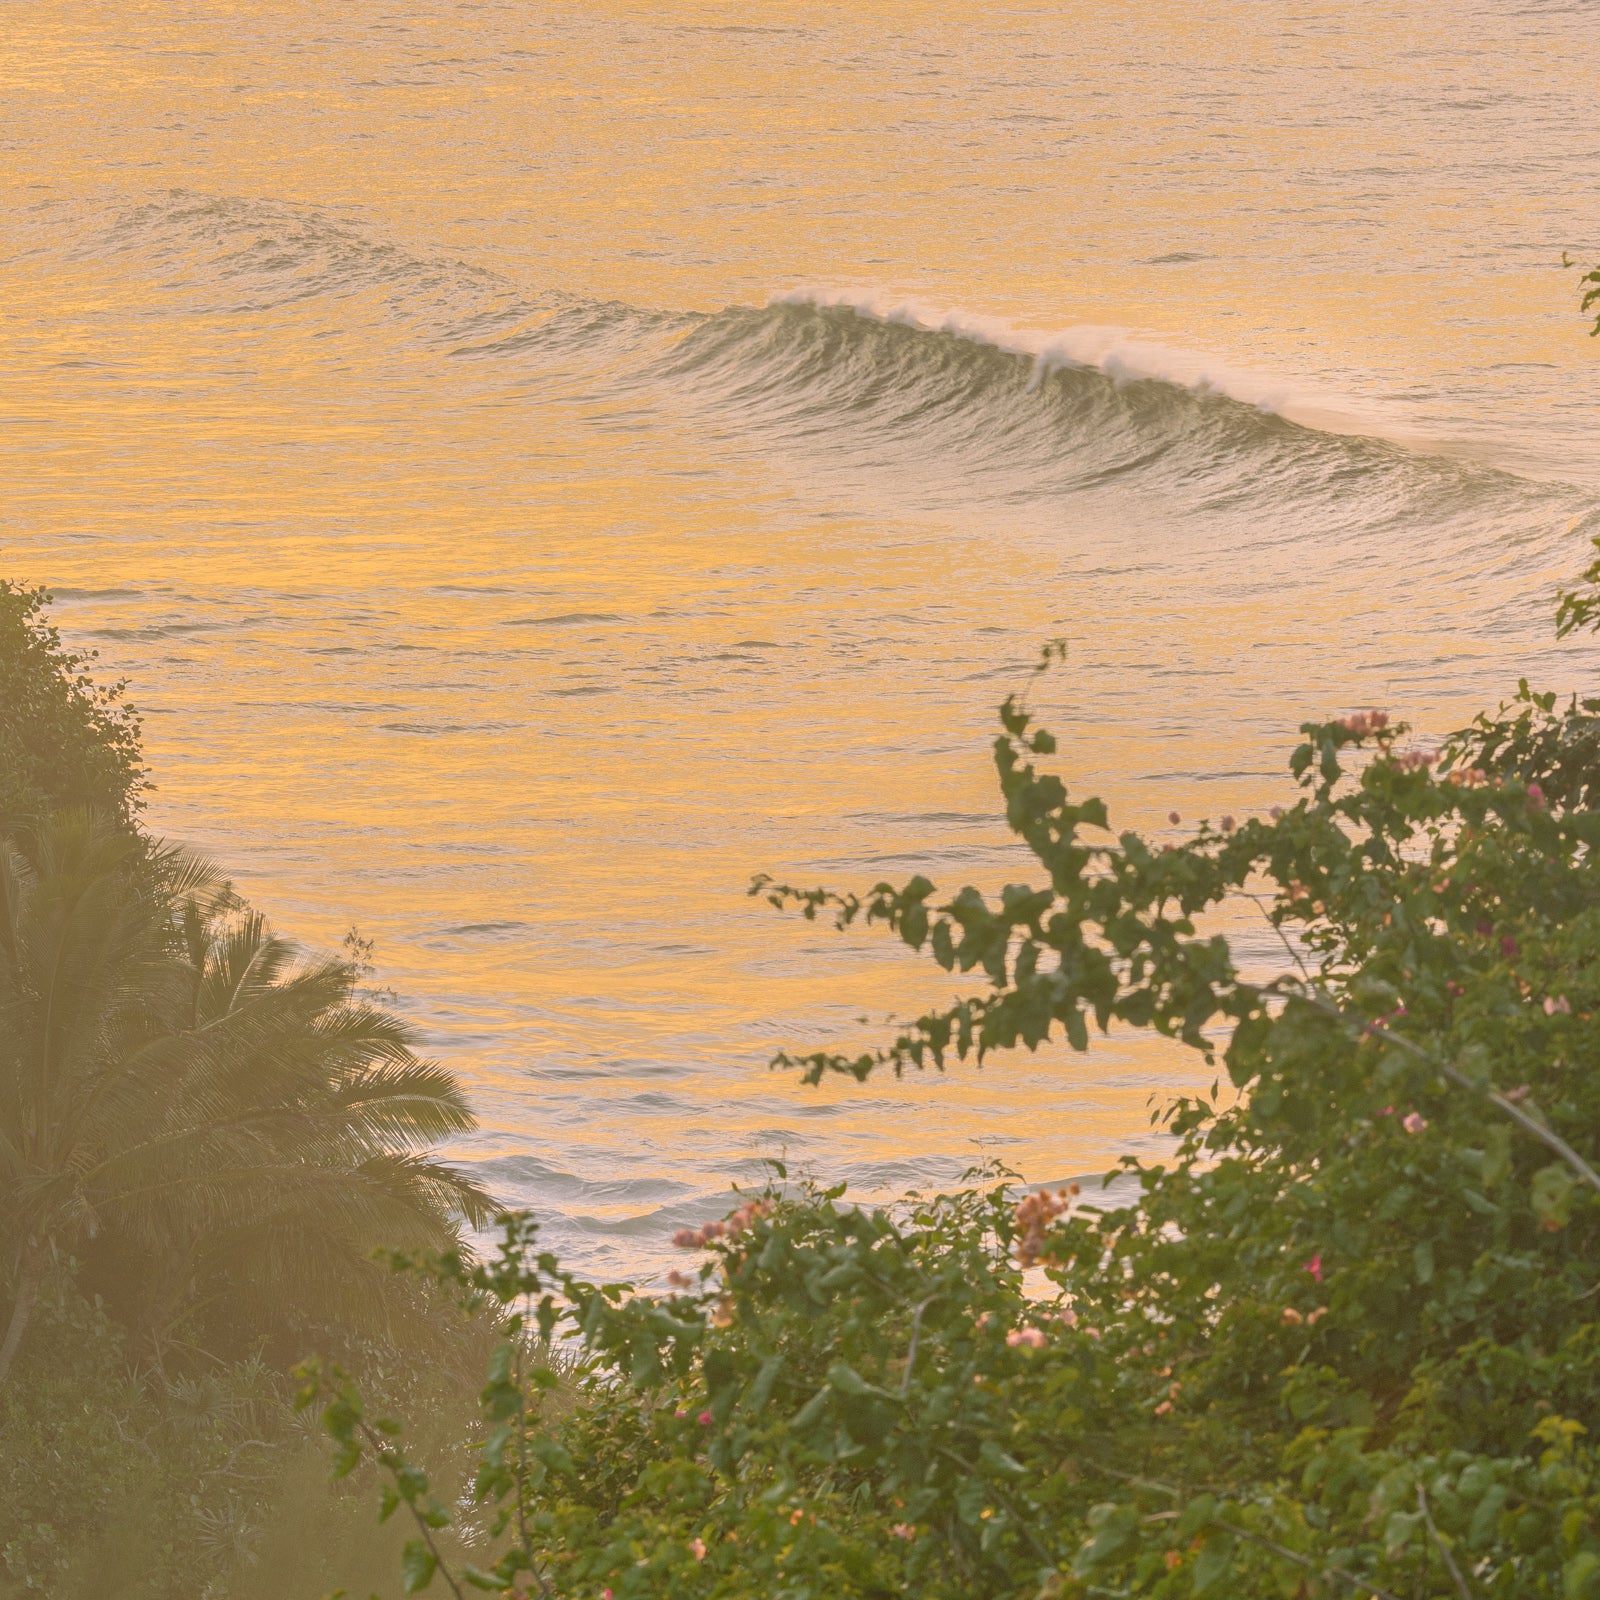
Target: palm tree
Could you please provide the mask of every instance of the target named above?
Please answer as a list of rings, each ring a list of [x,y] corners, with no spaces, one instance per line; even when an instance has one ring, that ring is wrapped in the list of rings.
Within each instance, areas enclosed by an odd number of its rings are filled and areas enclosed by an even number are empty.
[[[61,816],[28,844],[0,840],[0,1204],[12,1257],[12,1306],[0,1352],[0,1383],[16,1358],[36,1294],[53,1260],[80,1256],[94,1285],[136,1309],[156,1359],[172,1343],[204,1346],[315,1321],[382,1335],[404,1302],[369,1258],[376,1245],[440,1245],[455,1240],[460,1220],[483,1221],[492,1207],[481,1189],[427,1153],[439,1141],[470,1129],[474,1121],[450,1073],[418,1058],[399,1019],[356,998],[354,968],[338,960],[305,960],[237,900],[206,863],[181,850],[149,845],[81,813]]]

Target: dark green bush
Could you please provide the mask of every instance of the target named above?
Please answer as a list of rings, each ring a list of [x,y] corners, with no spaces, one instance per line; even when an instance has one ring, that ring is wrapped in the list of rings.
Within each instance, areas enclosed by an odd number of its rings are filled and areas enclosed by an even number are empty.
[[[49,593],[0,580],[0,833],[9,833],[61,809],[88,806],[123,825],[130,824],[140,810],[146,781],[140,746],[140,720],[124,698],[124,683],[97,684],[86,669],[95,657],[68,651],[62,646],[57,630],[43,619]]]

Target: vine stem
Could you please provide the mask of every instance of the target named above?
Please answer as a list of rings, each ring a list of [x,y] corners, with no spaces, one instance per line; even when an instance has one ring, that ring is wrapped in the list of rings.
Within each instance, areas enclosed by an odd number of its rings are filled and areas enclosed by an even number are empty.
[[[407,1506],[434,1561],[436,1570],[443,1576],[456,1600],[465,1600],[462,1590],[441,1555],[430,1528],[411,1499],[407,1498]],[[396,1470],[394,1463],[399,1459],[393,1448],[379,1432],[363,1419],[358,1419],[357,1425],[373,1450],[377,1460],[393,1474]]]
[[[526,1442],[528,1421],[528,1412],[523,1385],[525,1348],[524,1328],[519,1327],[515,1335],[517,1348],[515,1380],[519,1398],[518,1431],[518,1466],[516,1499],[519,1539],[523,1553],[528,1562],[528,1569],[545,1600],[553,1600],[552,1590],[532,1557],[526,1519],[527,1474]]]

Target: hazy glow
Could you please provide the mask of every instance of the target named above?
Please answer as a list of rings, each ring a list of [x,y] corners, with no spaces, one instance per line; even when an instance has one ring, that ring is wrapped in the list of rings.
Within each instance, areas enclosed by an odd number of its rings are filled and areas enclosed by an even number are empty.
[[[904,1086],[804,1091],[762,1070],[773,1048],[874,1035],[854,1020],[941,997],[931,969],[883,945],[780,922],[739,894],[754,869],[855,885],[910,872],[997,885],[1025,870],[996,824],[985,749],[992,709],[1051,635],[1073,638],[1073,667],[1035,692],[1065,738],[1063,766],[1129,823],[1266,805],[1283,795],[1282,754],[1302,717],[1377,701],[1438,729],[1526,673],[1571,683],[1583,658],[1549,650],[1548,593],[1581,563],[1576,525],[1595,510],[1597,366],[1554,260],[1594,243],[1586,149],[1567,145],[1600,75],[1600,39],[1581,10],[1508,16],[1495,5],[1129,6],[858,5],[820,22],[815,7],[695,5],[75,4],[19,9],[0,43],[0,534],[4,572],[61,589],[63,622],[134,680],[158,781],[155,824],[212,849],[286,928],[332,941],[354,920],[481,1108],[494,1182],[554,1214],[579,1260],[646,1266],[710,1193],[779,1149],[875,1191],[949,1180],[982,1152],[1053,1179],[1153,1145],[1143,1107],[1175,1070],[1171,1054],[1138,1039]],[[932,305],[1016,338],[1131,377],[1159,370],[1422,449],[1342,442],[1163,389],[1030,389],[1028,359],[801,306],[695,321],[803,290],[809,299]],[[1127,405],[1129,438],[1102,456],[1093,429]]]

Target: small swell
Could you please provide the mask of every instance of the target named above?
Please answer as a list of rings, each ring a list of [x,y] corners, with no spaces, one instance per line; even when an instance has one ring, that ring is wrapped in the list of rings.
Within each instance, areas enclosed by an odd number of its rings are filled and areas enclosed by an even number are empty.
[[[551,627],[622,622],[626,619],[622,615],[606,612],[573,612],[548,616],[508,619],[501,625],[509,627]]]

